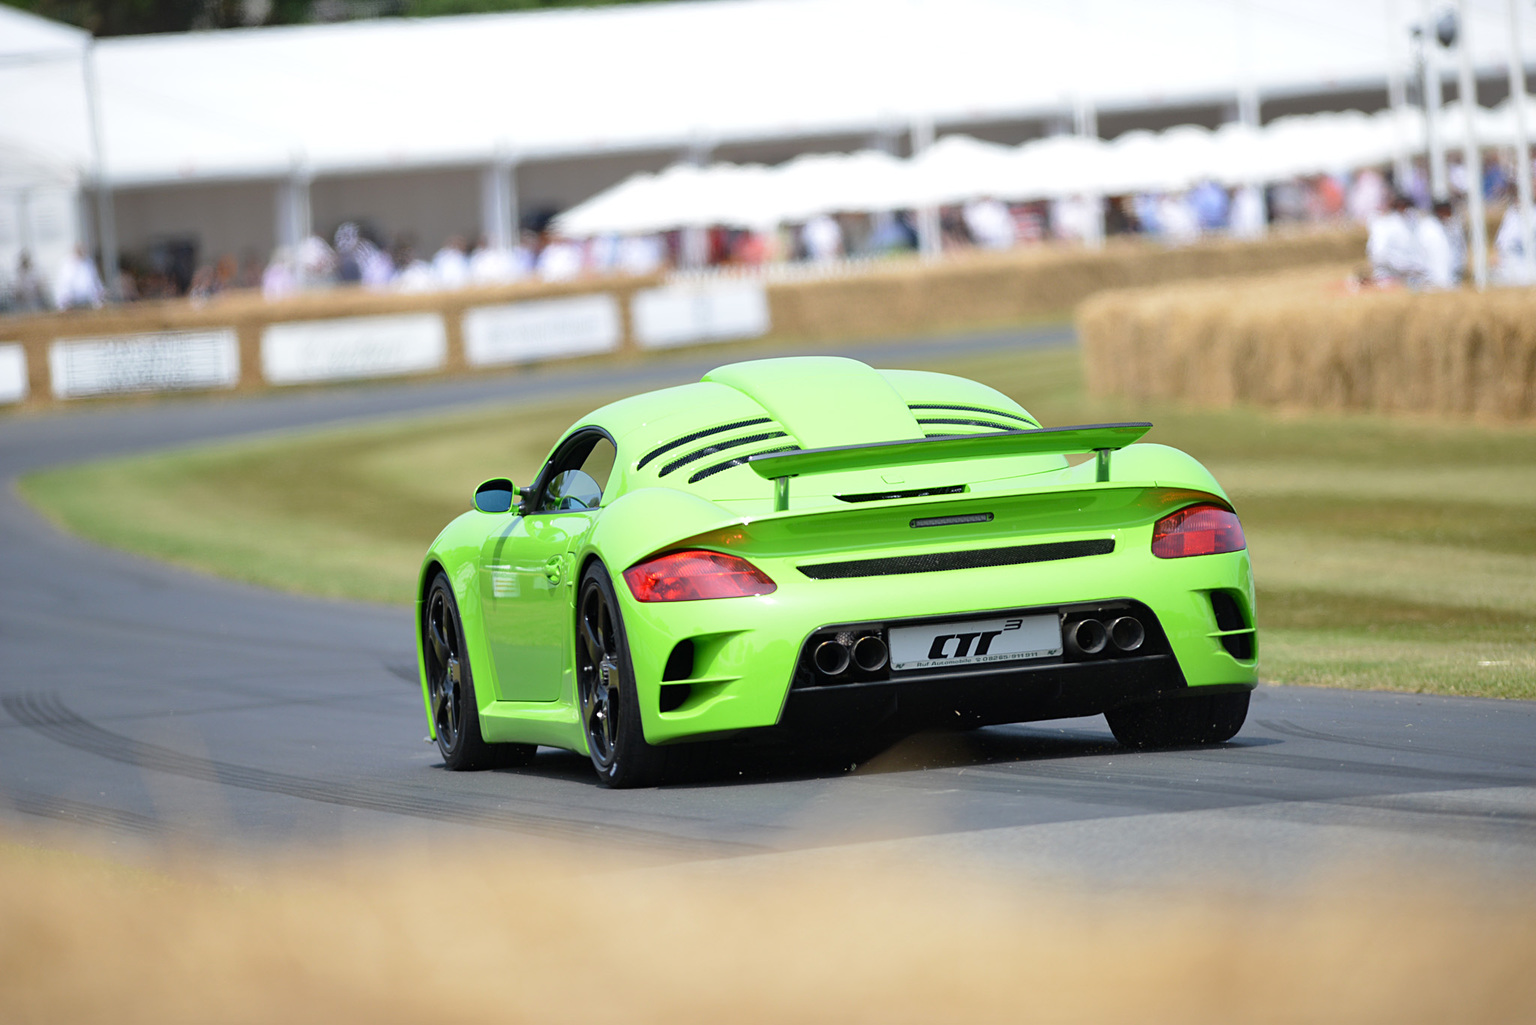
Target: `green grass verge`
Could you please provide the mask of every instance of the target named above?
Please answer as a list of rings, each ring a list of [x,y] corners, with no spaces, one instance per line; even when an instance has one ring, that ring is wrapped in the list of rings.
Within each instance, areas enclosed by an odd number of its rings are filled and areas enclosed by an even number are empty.
[[[1074,349],[949,361],[943,369],[982,380],[1017,398],[1047,424],[1150,418],[1157,425],[1149,439],[1183,448],[1207,463],[1230,491],[1247,530],[1258,582],[1263,677],[1274,682],[1536,699],[1536,430],[1362,416],[1282,415],[1251,410],[1197,410],[1089,397]],[[97,541],[253,583],[304,593],[395,603],[409,601],[418,559],[441,526],[467,507],[473,486],[490,475],[529,481],[563,427],[612,395],[595,393],[579,398],[263,439],[55,469],[23,478],[21,493],[66,528]]]

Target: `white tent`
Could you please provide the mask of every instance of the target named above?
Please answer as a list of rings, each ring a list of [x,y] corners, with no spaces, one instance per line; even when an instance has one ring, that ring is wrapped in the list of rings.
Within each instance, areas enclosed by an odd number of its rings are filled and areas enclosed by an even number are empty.
[[[92,170],[84,65],[90,34],[0,4],[0,97],[11,95],[26,99],[31,117],[59,125],[54,144],[33,138],[25,121],[0,118],[0,280],[10,277],[24,251],[38,270],[46,276],[59,266],[81,236],[78,199],[81,177]]]
[[[945,123],[1060,115],[1082,99],[1104,111],[1181,103],[1228,103],[1245,87],[1263,96],[1381,84],[1394,49],[1406,67],[1406,31],[1377,3],[1304,0],[1259,5],[1243,0],[1079,0],[1067,6],[999,0],[716,0],[712,2],[613,7],[105,39],[96,44],[108,178],[114,185],[275,176],[297,166],[314,175],[485,164],[510,151],[521,159],[836,133],[904,130],[918,116]],[[0,125],[21,144],[83,167],[91,163],[77,71],[36,63],[8,67],[0,82]],[[1502,5],[1476,4],[1469,33],[1479,67],[1501,70],[1506,56]],[[17,12],[0,6],[0,37],[8,37]],[[1526,18],[1526,52],[1536,52],[1536,19]],[[54,26],[56,38],[78,48],[81,34]]]
[[[1283,117],[1260,129],[1231,123],[1215,131],[1185,125],[1157,133],[1134,130],[1110,142],[1076,136],[1054,136],[1008,148],[962,136],[947,136],[913,159],[902,161],[881,152],[805,155],[778,167],[715,165],[706,169],[680,164],[659,175],[638,175],[557,218],[558,229],[572,236],[653,231],[720,224],[753,228],[800,221],[821,212],[872,212],[953,204],[988,195],[1014,201],[1185,190],[1206,179],[1230,186],[1270,183],[1299,175],[1342,172],[1390,163],[1400,143],[1422,147],[1423,117],[1403,118],[1389,110],[1373,115],[1352,111]],[[1514,110],[1507,101],[1495,110],[1477,107],[1474,116],[1484,146],[1508,146],[1514,138]],[[1454,103],[1446,107],[1441,128],[1453,147],[1461,141],[1463,111]],[[1536,102],[1532,102],[1526,118],[1536,123]]]

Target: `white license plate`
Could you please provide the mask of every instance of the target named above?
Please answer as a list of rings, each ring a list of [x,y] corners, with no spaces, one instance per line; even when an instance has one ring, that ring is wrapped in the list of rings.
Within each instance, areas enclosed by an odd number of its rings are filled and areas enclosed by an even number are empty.
[[[956,667],[1060,656],[1063,650],[1058,615],[1007,616],[994,619],[932,624],[891,629],[889,633],[891,666],[894,671]]]

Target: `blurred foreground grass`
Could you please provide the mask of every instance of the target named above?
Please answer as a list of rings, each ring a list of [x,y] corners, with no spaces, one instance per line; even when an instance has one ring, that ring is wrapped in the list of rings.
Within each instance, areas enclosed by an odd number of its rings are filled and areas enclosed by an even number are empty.
[[[536,856],[492,848],[334,854],[244,862],[202,851],[135,865],[0,840],[0,1018],[13,1023],[261,1023],[458,1021],[840,1023],[1022,1022],[1198,1025],[1255,1021],[1481,1025],[1536,1022],[1536,894],[1520,888],[1479,889],[1452,871],[1424,879],[1379,867],[1277,893],[1224,889],[1218,880],[1196,891],[1083,892],[977,866],[923,867],[849,851],[782,863],[745,860],[632,870],[582,854]]]
[[[1536,699],[1536,429],[1359,415],[1295,415],[1253,410],[1207,410],[1088,396],[1076,350],[1060,349],[951,361],[939,368],[986,382],[1018,399],[1047,425],[1138,419],[1157,424],[1147,439],[1183,448],[1207,464],[1230,493],[1247,530],[1258,582],[1262,677],[1273,682]],[[262,585],[329,596],[398,603],[410,601],[418,560],[439,529],[468,506],[473,486],[490,476],[529,482],[556,436],[579,416],[618,395],[595,393],[579,398],[235,443],[51,470],[23,479],[22,493],[65,527],[101,542]]]

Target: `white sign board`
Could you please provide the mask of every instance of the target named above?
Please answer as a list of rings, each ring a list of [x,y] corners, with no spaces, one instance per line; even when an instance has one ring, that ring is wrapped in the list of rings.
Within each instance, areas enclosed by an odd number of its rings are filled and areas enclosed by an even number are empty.
[[[644,348],[658,348],[729,339],[761,337],[769,332],[770,320],[766,287],[758,282],[710,282],[706,283],[679,283],[637,292],[631,305],[636,340]]]
[[[136,334],[90,339],[59,339],[50,344],[49,357],[51,385],[55,397],[70,398],[103,394],[233,387],[239,380],[239,345],[234,329],[209,329]]]
[[[619,347],[622,330],[619,306],[610,294],[595,294],[474,308],[465,312],[462,323],[466,359],[472,366],[497,365],[614,351]]]
[[[443,318],[437,313],[425,313],[336,319],[272,324],[263,331],[261,346],[262,373],[269,383],[281,385],[402,375],[441,369],[446,360],[447,344]]]
[[[0,403],[14,403],[25,399],[28,393],[28,381],[27,362],[24,348],[18,344],[0,344]]]

